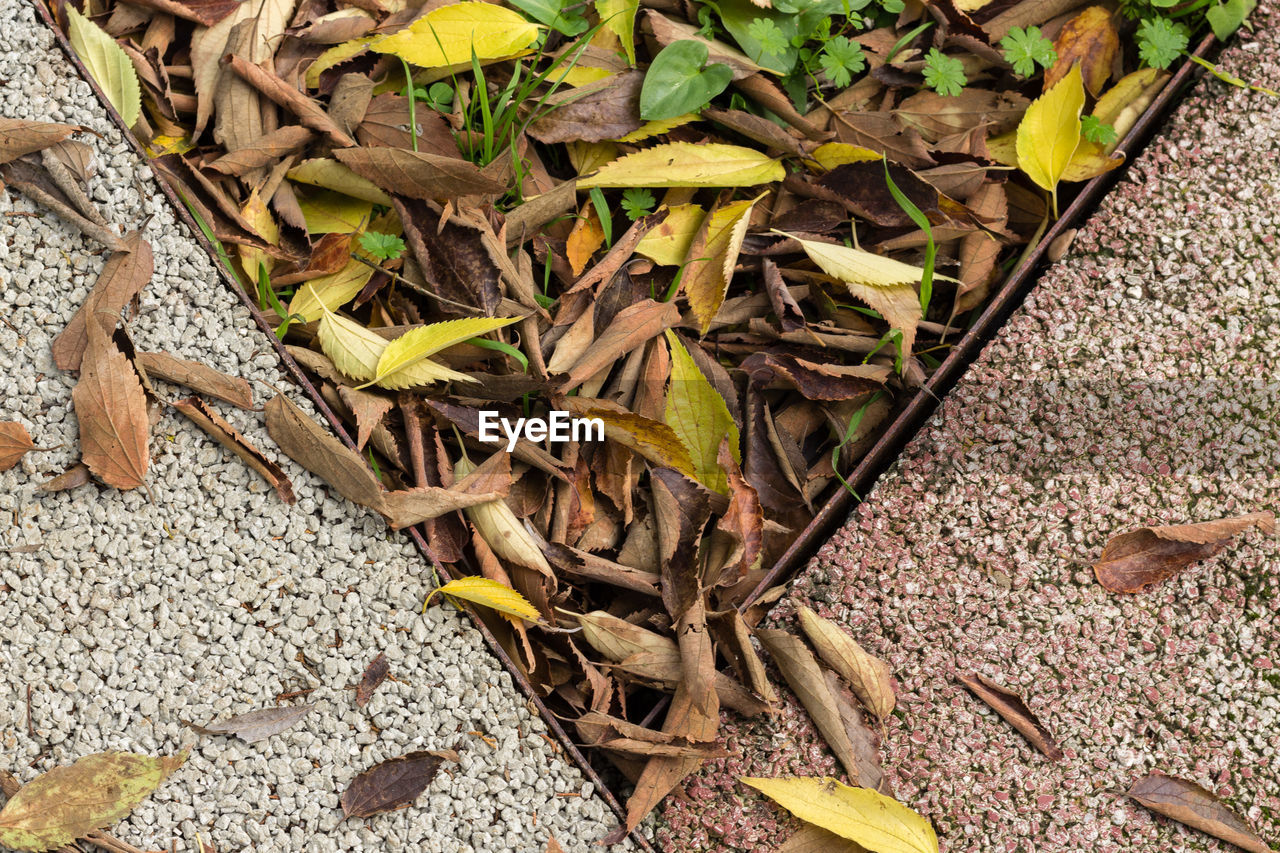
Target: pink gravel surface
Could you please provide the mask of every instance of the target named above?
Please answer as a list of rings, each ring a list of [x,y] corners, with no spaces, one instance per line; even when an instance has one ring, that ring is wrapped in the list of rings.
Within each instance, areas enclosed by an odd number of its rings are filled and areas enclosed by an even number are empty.
[[[898,797],[933,820],[945,851],[1128,851],[1236,849],[1152,815],[1118,793],[1153,768],[1190,778],[1218,793],[1280,845],[1280,625],[1280,540],[1254,532],[1174,580],[1136,597],[1107,593],[1094,579],[1090,566],[1111,534],[1142,524],[1198,521],[1275,507],[1280,494],[1280,376],[1280,246],[1280,104],[1208,79],[1200,84],[1079,235],[1068,257],[1054,266],[906,452],[797,580],[769,620],[797,631],[794,607],[805,603],[848,628],[869,650],[890,662],[899,686],[899,706],[888,726],[882,754]],[[732,756],[711,763],[666,804],[654,832],[666,851],[771,851],[793,830],[793,820],[735,781],[738,775],[838,774],[838,769],[793,696],[781,715],[758,723],[727,719],[725,742]],[[964,689],[955,676],[975,671],[1020,692],[1062,743],[1066,759],[1053,764]],[[1220,58],[1223,68],[1248,80],[1280,88],[1280,9],[1264,1],[1254,28]]]

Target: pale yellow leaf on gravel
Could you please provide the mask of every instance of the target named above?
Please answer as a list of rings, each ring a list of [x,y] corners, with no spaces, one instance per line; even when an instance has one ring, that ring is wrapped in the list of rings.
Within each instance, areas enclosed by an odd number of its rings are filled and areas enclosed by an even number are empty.
[[[709,488],[723,494],[728,492],[727,474],[717,461],[719,447],[727,435],[731,454],[736,462],[741,461],[739,430],[723,398],[703,374],[675,333],[667,329],[666,335],[671,354],[671,371],[664,418],[689,453],[697,479]]]
[[[733,202],[711,212],[701,251],[696,251],[697,240],[689,252],[700,257],[687,257],[681,281],[681,287],[698,322],[700,334],[705,335],[724,301],[750,220],[757,198]]]
[[[1016,136],[1016,148],[1018,167],[1036,184],[1054,195],[1056,209],[1056,188],[1081,140],[1081,114],[1085,101],[1085,92],[1079,65],[1075,65],[1068,74],[1029,106],[1017,129]]]
[[[403,30],[376,40],[369,45],[372,50],[398,56],[423,69],[469,64],[473,55],[481,61],[510,57],[524,51],[537,37],[540,27],[508,8],[485,2],[462,2],[441,6],[428,13]]]
[[[68,18],[70,43],[95,81],[129,127],[137,123],[141,110],[141,91],[135,69],[129,57],[109,34],[68,4],[65,8]]]
[[[540,614],[520,593],[494,580],[481,577],[464,577],[449,582],[432,592],[431,596],[440,593],[448,597],[460,599],[535,623],[540,620]]]
[[[781,162],[761,152],[746,147],[718,143],[698,144],[682,142],[672,142],[629,154],[602,166],[596,173],[579,179],[578,189],[646,187],[658,188],[675,187],[728,187],[751,186],[782,181],[785,177],[785,170]]]
[[[451,346],[517,322],[520,318],[474,317],[439,322],[412,329],[389,343],[384,349],[376,363],[372,381],[386,388],[403,388],[418,384],[413,368],[420,365],[432,355]],[[431,362],[440,373],[440,378],[450,378],[462,381],[472,381],[470,377]]]
[[[635,253],[647,258],[660,265],[677,266],[683,262],[706,214],[705,209],[696,204],[683,204],[670,208],[665,220],[644,235],[635,248]]]
[[[791,777],[775,778],[741,777],[740,781],[760,791],[800,819],[861,845],[873,853],[938,853],[938,838],[928,820],[895,800],[866,788],[850,787],[828,777]]]

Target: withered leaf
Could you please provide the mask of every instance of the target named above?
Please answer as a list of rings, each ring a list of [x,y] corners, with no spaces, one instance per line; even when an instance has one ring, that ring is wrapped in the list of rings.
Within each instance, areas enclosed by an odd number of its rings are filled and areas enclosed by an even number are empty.
[[[680,309],[674,302],[660,302],[646,298],[622,310],[568,371],[562,387],[566,392],[576,387],[632,350],[677,324],[680,320]]]
[[[422,200],[445,200],[467,195],[499,194],[505,191],[506,186],[482,173],[476,166],[459,158],[400,148],[375,147],[342,149],[333,152],[337,159],[358,174],[387,191]]]
[[[149,377],[156,377],[175,384],[182,385],[201,394],[221,400],[242,409],[253,409],[252,391],[247,381],[241,378],[229,376],[201,363],[177,358],[166,353],[137,352],[135,357],[138,364]]]
[[[79,128],[64,124],[0,117],[0,163],[6,163],[24,155],[50,147],[66,139]]]
[[[6,471],[15,466],[27,452],[36,448],[24,426],[17,422],[0,422],[0,472]]]
[[[777,853],[866,853],[866,849],[855,842],[841,837],[820,827],[810,824],[803,824],[778,848]]]
[[[593,581],[604,583],[650,596],[659,597],[660,576],[656,573],[649,572],[619,564],[591,553],[558,543],[549,543],[543,550],[546,557],[561,573]]]
[[[456,755],[444,752],[428,751],[416,751],[378,764],[356,776],[341,797],[341,805],[346,817],[363,817],[407,807],[412,804],[430,783],[445,760],[456,760]]]
[[[844,678],[855,695],[874,716],[884,720],[891,712],[897,702],[888,665],[883,661],[868,653],[837,624],[821,617],[808,607],[800,606],[798,614],[802,629],[824,662]]]
[[[1019,695],[978,674],[960,675],[959,679],[977,696],[1023,735],[1033,745],[1052,760],[1060,761],[1064,756],[1054,737],[1030,709]]]
[[[366,109],[362,122],[355,133],[362,145],[372,147],[412,148],[412,143],[407,128],[409,124],[409,100],[401,95],[387,93],[375,96]],[[433,111],[416,110],[419,148],[443,155],[461,158],[449,124],[441,115]]]
[[[881,227],[906,227],[914,225],[912,219],[893,197],[885,178],[885,164],[879,160],[840,165],[821,177],[816,184],[837,196],[855,214]],[[895,164],[889,164],[889,173],[898,189],[936,226],[949,220],[951,214],[963,212],[963,208],[910,170]]]
[[[328,135],[338,146],[345,147],[355,146],[356,142],[341,129],[316,102],[273,73],[236,54],[228,53],[221,61],[253,87],[272,101],[294,114],[304,126]]]
[[[997,263],[1002,246],[998,240],[985,231],[977,230],[963,237],[960,246],[960,269],[959,276],[961,283],[957,289],[953,314],[959,314],[974,307],[984,300],[992,283],[1000,274]],[[1003,184],[992,182],[982,185],[967,201],[975,214],[995,229],[1003,229],[1008,222],[1008,202]]]
[[[240,6],[242,0],[136,0],[137,5],[145,6],[207,27],[212,26],[228,16]]]
[[[255,743],[285,731],[297,724],[315,708],[315,704],[298,705],[261,709],[234,716],[228,719],[202,726],[187,722],[186,726],[201,734],[234,736],[248,743]]]
[[[366,669],[356,689],[355,703],[359,707],[366,706],[379,686],[385,681],[389,674],[389,665],[385,653],[379,653],[370,663]]]
[[[498,269],[488,252],[478,231],[460,224],[449,218],[441,228],[436,225],[439,215],[426,203],[419,201],[406,201],[396,196],[392,201],[405,229],[405,238],[431,290],[451,302],[438,305],[443,311],[471,316],[474,312],[458,311],[453,303],[474,306],[487,315],[493,316],[501,303],[500,277]]]
[[[903,100],[894,111],[894,115],[907,127],[917,130],[928,140],[935,142],[946,137],[982,128],[988,136],[1014,129],[1030,103],[1027,98],[1012,92],[995,92],[975,87],[963,89],[958,95],[942,95],[926,89]]]
[[[806,323],[804,315],[798,303],[786,285],[773,259],[763,258],[762,263],[761,275],[780,328],[784,333],[796,331],[805,327]]]
[[[269,484],[286,504],[294,504],[296,500],[290,479],[276,463],[269,459],[234,427],[209,407],[199,398],[194,396],[171,403],[174,407],[213,438],[240,458]]]
[[[578,88],[557,92],[546,99],[546,112],[528,127],[528,135],[544,143],[555,143],[576,141],[591,142],[617,139],[641,127],[643,123],[639,114],[639,100],[641,87],[645,76],[642,71],[630,70]]]
[[[786,353],[756,352],[742,361],[741,367],[756,385],[766,389],[776,380],[793,387],[809,400],[845,400],[869,394],[880,389],[889,378],[891,369],[883,365],[856,365],[822,364],[808,361]]]
[[[1098,96],[1112,72],[1113,60],[1120,47],[1120,39],[1111,10],[1101,6],[1090,6],[1063,25],[1054,43],[1057,60],[1054,65],[1045,72],[1043,88],[1047,92],[1070,71],[1074,65],[1079,65],[1085,87],[1092,96]]]
[[[266,425],[271,437],[289,457],[338,491],[342,496],[360,505],[382,511],[384,504],[382,487],[361,456],[348,448],[307,416],[283,395],[278,395],[265,405]]]
[[[149,423],[146,394],[136,370],[107,333],[98,328],[96,318],[89,334],[89,343],[80,362],[81,375],[72,393],[73,404],[79,424],[82,461],[98,479],[110,486],[124,490],[142,487],[150,460],[148,446]]]
[[[92,482],[88,467],[82,463],[78,463],[62,473],[41,484],[37,488],[43,492],[50,493],[77,488]]]
[[[88,342],[87,323],[90,317],[98,315],[96,321],[108,336],[118,323],[120,312],[150,280],[154,265],[152,248],[136,230],[124,238],[126,250],[113,253],[104,265],[91,293],[52,344],[53,361],[59,369],[66,371],[78,370]]]
[[[1158,813],[1253,853],[1272,853],[1272,848],[1262,840],[1245,820],[1210,792],[1191,781],[1154,771],[1133,784],[1127,793],[1129,797]]]
[[[206,168],[231,176],[241,176],[253,170],[272,165],[288,154],[301,148],[312,140],[315,136],[312,131],[299,125],[287,125],[256,138],[234,151],[224,155],[208,164]]]
[[[866,723],[861,710],[855,703],[854,698],[848,689],[840,683],[839,677],[833,672],[827,670],[824,674],[838,714],[843,723],[853,748],[854,759],[860,771],[853,781],[860,786],[870,788],[891,797],[892,791],[888,778],[883,772],[877,736]]]
[[[1099,582],[1111,592],[1136,593],[1151,585],[1172,577],[1194,563],[1218,553],[1235,537],[1249,528],[1256,527],[1269,535],[1274,532],[1275,518],[1273,512],[1256,512],[1240,516],[1206,522],[1154,527],[1144,527],[1115,536],[1107,544],[1094,569]]]
[[[388,396],[360,389],[343,384],[336,387],[342,401],[351,411],[357,423],[357,448],[362,450],[375,429],[394,405],[394,401]]]

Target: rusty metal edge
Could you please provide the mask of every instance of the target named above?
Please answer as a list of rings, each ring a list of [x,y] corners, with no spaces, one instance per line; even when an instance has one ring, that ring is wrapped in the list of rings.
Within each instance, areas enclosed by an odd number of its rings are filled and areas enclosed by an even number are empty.
[[[267,322],[264,315],[230,270],[221,263],[214,248],[175,191],[153,172],[152,179],[170,203],[177,217],[207,254],[225,287],[231,290],[250,313],[259,329],[269,341],[292,378],[303,390],[342,442],[354,451],[358,448],[340,420]],[[624,825],[626,821],[626,810],[539,696],[523,673],[514,663],[491,632],[472,610],[468,615],[493,655],[498,659],[558,742]],[[77,55],[45,4],[39,0],[28,0],[80,77],[89,85],[126,142],[146,164],[150,158]],[[411,539],[436,572],[448,581],[456,576],[436,559],[419,527],[407,530]],[[648,853],[658,853],[637,827],[629,836],[639,849]]]
[[[1133,155],[1140,152],[1155,130],[1156,122],[1163,120],[1199,69],[1191,59],[1186,59],[1116,148],[1126,154],[1125,164],[1086,183],[1062,215],[1046,232],[1036,249],[1011,272],[974,324],[967,330],[936,371],[897,414],[888,428],[847,478],[852,489],[864,497],[910,441],[917,435],[947,392],[954,387],[981,351],[1033,288],[1050,243],[1062,233],[1081,224],[1133,164]],[[816,552],[822,538],[842,524],[858,499],[850,490],[837,485],[830,499],[770,569],[740,607],[743,611],[774,585],[796,573]],[[1211,34],[1199,43],[1192,55],[1204,59],[1220,42]]]

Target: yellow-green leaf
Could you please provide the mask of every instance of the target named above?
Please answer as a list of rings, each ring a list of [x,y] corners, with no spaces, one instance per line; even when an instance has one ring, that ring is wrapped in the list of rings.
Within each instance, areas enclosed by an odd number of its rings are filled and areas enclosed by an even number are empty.
[[[634,65],[636,60],[635,51],[634,25],[639,6],[639,0],[595,0],[596,10],[604,27],[617,36],[630,64]]]
[[[536,622],[540,620],[539,612],[521,594],[497,581],[481,577],[464,577],[449,582],[430,593],[427,604],[437,592],[449,597],[467,601],[513,616],[529,621]]]
[[[315,158],[302,162],[287,172],[287,177],[294,181],[319,187],[371,203],[389,207],[393,204],[390,196],[372,182],[356,173],[346,165],[334,159],[326,158]]]
[[[1081,138],[1081,114],[1085,101],[1085,92],[1079,65],[1074,65],[1068,74],[1029,106],[1016,131],[1016,151],[1019,168],[1035,183],[1053,195],[1056,216],[1056,188],[1068,166]]]
[[[873,853],[938,853],[938,838],[928,820],[900,803],[873,790],[848,786],[828,777],[795,777],[773,778],[741,777],[740,781],[762,792],[800,819],[860,845]]]
[[[616,141],[626,143],[637,143],[668,132],[673,129],[700,119],[699,113],[688,113],[666,119],[657,119],[648,121],[639,128],[621,137]]]
[[[373,204],[332,191],[317,189],[305,191],[299,190],[295,195],[307,226],[308,232],[312,234],[349,233],[362,230],[366,227],[372,214]]]
[[[699,256],[686,259],[681,281],[681,287],[698,322],[701,334],[705,335],[724,301],[757,198],[731,203],[712,211],[703,242],[694,241],[689,253]]]
[[[812,158],[824,169],[829,171],[842,165],[883,159],[883,155],[879,153],[866,148],[846,143],[832,142],[818,146],[812,153]]]
[[[665,220],[645,234],[636,246],[635,252],[661,265],[678,266],[685,258],[706,214],[705,210],[698,204],[683,204],[671,208]]]
[[[62,847],[94,830],[109,826],[123,818],[185,761],[187,754],[156,757],[130,753],[108,752],[85,756],[69,766],[57,767],[37,777],[22,787],[0,810],[0,846],[22,851],[42,851]]]
[[[379,359],[388,345],[388,341],[380,335],[356,322],[325,309],[320,320],[317,335],[323,352],[343,374],[359,381],[373,380]]]
[[[674,332],[669,329],[666,334],[671,354],[671,371],[664,418],[688,451],[697,479],[710,489],[723,493],[728,491],[727,475],[717,462],[718,449],[724,438],[728,436],[731,455],[740,462],[739,431],[722,396],[708,381]]]
[[[340,64],[356,57],[365,52],[374,38],[366,36],[336,45],[327,49],[316,58],[308,67],[304,78],[306,87],[310,89],[319,89],[321,76],[323,72]]]
[[[476,317],[439,322],[412,329],[389,343],[377,361],[373,381],[384,387],[395,389],[410,387],[417,384],[414,368],[426,363],[433,365],[440,374],[431,380],[449,378],[471,382],[470,377],[427,360],[429,356],[446,348],[516,322],[520,318],[502,318]]]
[[[132,127],[138,120],[141,109],[141,93],[135,69],[128,56],[112,37],[70,5],[66,5],[70,43],[110,102],[120,114],[127,126]]]
[[[540,28],[511,9],[485,2],[461,2],[442,6],[428,13],[403,30],[376,40],[369,45],[372,50],[396,55],[419,67],[434,68],[470,64],[473,54],[480,61],[499,59],[521,54],[536,38]]]
[[[781,162],[761,152],[741,146],[717,143],[698,144],[682,142],[673,142],[646,149],[624,156],[601,167],[595,174],[578,179],[578,189],[645,187],[726,187],[753,186],[780,181],[785,178],[785,170]]]
[[[374,273],[374,268],[353,258],[342,269],[335,273],[313,279],[297,290],[288,307],[288,314],[300,316],[305,323],[320,319],[326,310],[333,311],[350,301],[362,290]]]

